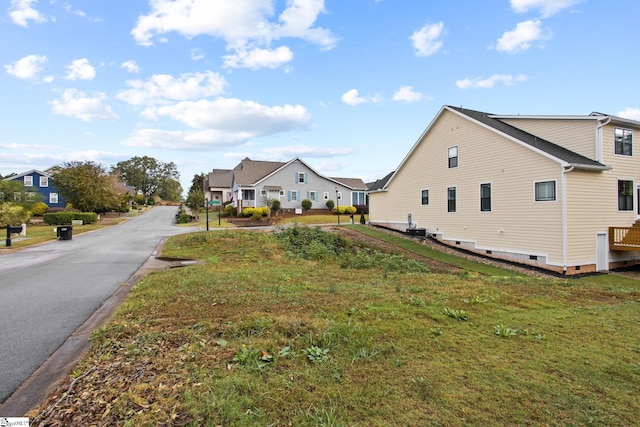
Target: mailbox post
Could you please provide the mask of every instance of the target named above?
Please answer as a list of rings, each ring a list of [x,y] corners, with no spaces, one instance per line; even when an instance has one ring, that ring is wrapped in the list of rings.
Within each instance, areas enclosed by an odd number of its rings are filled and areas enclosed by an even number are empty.
[[[11,245],[11,235],[14,234],[18,234],[22,232],[22,226],[15,226],[7,225],[6,228],[6,247],[10,247]]]

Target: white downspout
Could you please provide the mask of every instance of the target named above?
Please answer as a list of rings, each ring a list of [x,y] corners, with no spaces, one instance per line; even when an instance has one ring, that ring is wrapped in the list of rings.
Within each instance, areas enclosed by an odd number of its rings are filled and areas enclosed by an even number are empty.
[[[563,169],[561,186],[562,188],[562,197],[561,201],[562,219],[563,263],[563,274],[567,275],[566,274],[568,262],[568,233],[567,226],[568,228],[567,213],[567,181],[566,174],[570,172],[574,169],[574,165],[569,166],[564,166]]]
[[[600,120],[595,132],[596,152],[596,161],[602,164],[603,156],[603,142],[602,131],[603,127],[610,123],[611,118],[607,117],[607,119],[603,122]]]

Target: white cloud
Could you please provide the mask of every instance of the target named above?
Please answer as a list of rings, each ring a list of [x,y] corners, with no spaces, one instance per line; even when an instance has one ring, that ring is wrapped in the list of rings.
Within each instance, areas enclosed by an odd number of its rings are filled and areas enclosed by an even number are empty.
[[[456,81],[456,86],[461,89],[478,88],[493,88],[497,82],[501,82],[506,86],[510,86],[518,82],[526,81],[527,77],[523,74],[515,76],[509,75],[500,74],[496,74],[486,79],[478,78],[472,79],[466,78],[462,80]]]
[[[379,102],[383,100],[379,95],[375,95],[370,97],[363,97],[359,96],[359,92],[355,89],[351,89],[343,94],[341,98],[342,102],[349,105],[353,106],[364,103],[375,102]]]
[[[542,32],[540,20],[529,20],[518,23],[515,29],[504,33],[503,35],[498,41],[496,49],[499,51],[512,54],[529,49],[535,41],[541,43],[551,38],[551,31]]]
[[[275,49],[254,49],[249,51],[239,50],[233,55],[227,55],[223,57],[224,61],[224,66],[230,68],[248,68],[252,69],[267,68],[276,68],[291,61],[294,55],[290,49],[284,45]]]
[[[71,80],[91,80],[96,76],[96,72],[94,67],[90,65],[88,59],[82,58],[73,61],[67,68],[67,74],[64,79]]]
[[[103,92],[90,96],[83,92],[73,89],[66,89],[63,93],[61,98],[51,102],[53,114],[57,114],[77,118],[83,121],[88,122],[95,120],[111,120],[119,118],[112,110],[110,106],[105,105],[106,96]]]
[[[215,100],[185,101],[173,105],[146,109],[143,115],[148,118],[157,118],[166,117],[185,124],[194,130],[172,131],[157,129],[139,129],[122,143],[129,146],[154,147],[177,150],[210,150],[244,144],[248,143],[253,138],[306,128],[310,121],[310,115],[304,107],[289,105],[270,107],[253,102],[234,99],[220,98]]]
[[[42,69],[41,65],[47,62],[47,56],[32,55],[28,55],[13,63],[13,65],[6,65],[4,66],[8,74],[9,74],[21,79],[33,79]]]
[[[511,8],[517,13],[525,13],[531,10],[540,10],[542,17],[548,17],[553,15],[576,4],[581,3],[583,0],[511,0]]]
[[[203,50],[199,48],[192,48],[190,52],[190,58],[193,60],[199,60],[205,58],[205,56],[206,56]]]
[[[232,2],[224,0],[153,0],[150,13],[139,17],[131,33],[138,44],[150,46],[158,36],[171,32],[177,32],[188,38],[203,35],[222,38],[226,41],[228,50],[232,51],[239,59],[256,50],[273,51],[270,47],[273,41],[285,38],[296,38],[305,40],[318,45],[325,49],[332,49],[338,41],[329,30],[314,26],[319,14],[325,12],[323,0],[288,0],[286,8],[274,19],[276,14],[273,0],[236,0]],[[260,66],[260,61],[248,61],[236,60],[237,66]],[[267,61],[272,67],[282,60],[284,51],[280,49],[277,62]],[[294,56],[290,54],[289,61]]]
[[[138,73],[140,72],[140,68],[137,64],[135,60],[130,60],[122,63],[121,66],[123,68],[129,72],[132,73]]]
[[[250,137],[263,136],[290,130],[305,128],[310,120],[310,113],[301,105],[289,105],[270,107],[262,105],[252,101],[247,101],[231,98],[219,98],[215,100],[183,101],[174,105],[148,108],[143,114],[148,118],[167,117],[181,122],[193,128],[202,129],[215,129],[246,134]]]
[[[148,81],[136,80],[127,81],[127,85],[131,88],[117,93],[118,99],[133,105],[139,106],[161,104],[171,101],[179,101],[204,97],[209,97],[218,95],[222,93],[226,84],[225,78],[216,73],[209,71],[202,73],[186,73],[176,77],[169,75],[161,74],[153,75]]]
[[[416,56],[429,56],[435,54],[443,46],[443,42],[441,38],[443,33],[444,24],[441,22],[433,24],[427,24],[417,31],[412,34],[409,38],[413,42],[413,46],[416,51]]]
[[[638,121],[640,121],[640,108],[636,108],[628,107],[626,109],[617,113],[617,116],[628,119]]]
[[[266,148],[261,151],[269,158],[281,160],[290,159],[295,157],[310,158],[319,158],[341,156],[350,154],[354,151],[352,147],[332,148],[328,147],[326,148],[311,146],[299,145],[293,146],[279,146]]]
[[[398,101],[410,103],[419,101],[423,98],[423,94],[414,91],[414,88],[411,86],[403,86],[397,90],[393,95],[393,100]]]
[[[31,5],[37,3],[37,0],[11,0],[9,11],[9,15],[14,23],[27,28],[30,20],[36,23],[40,23],[47,22],[47,19],[35,9]]]

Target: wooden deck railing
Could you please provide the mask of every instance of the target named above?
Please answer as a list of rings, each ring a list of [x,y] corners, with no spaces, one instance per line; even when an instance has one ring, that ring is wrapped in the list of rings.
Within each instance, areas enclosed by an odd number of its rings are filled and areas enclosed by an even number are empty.
[[[609,246],[611,251],[640,251],[640,227],[609,227]]]

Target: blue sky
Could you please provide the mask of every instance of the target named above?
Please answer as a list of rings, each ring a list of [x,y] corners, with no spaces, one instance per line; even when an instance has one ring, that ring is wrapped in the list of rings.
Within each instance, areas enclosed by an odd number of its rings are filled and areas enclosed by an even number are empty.
[[[17,0],[2,0],[0,14],[0,175],[47,168],[70,161],[95,161],[108,167],[135,156],[148,156],[177,165],[185,191],[196,173],[233,167],[242,159],[288,161],[298,156],[326,177],[358,177],[370,182],[394,170],[444,104],[502,114],[588,114],[594,111],[640,120],[640,85],[634,59],[640,34],[640,3],[635,0],[449,0]]]

